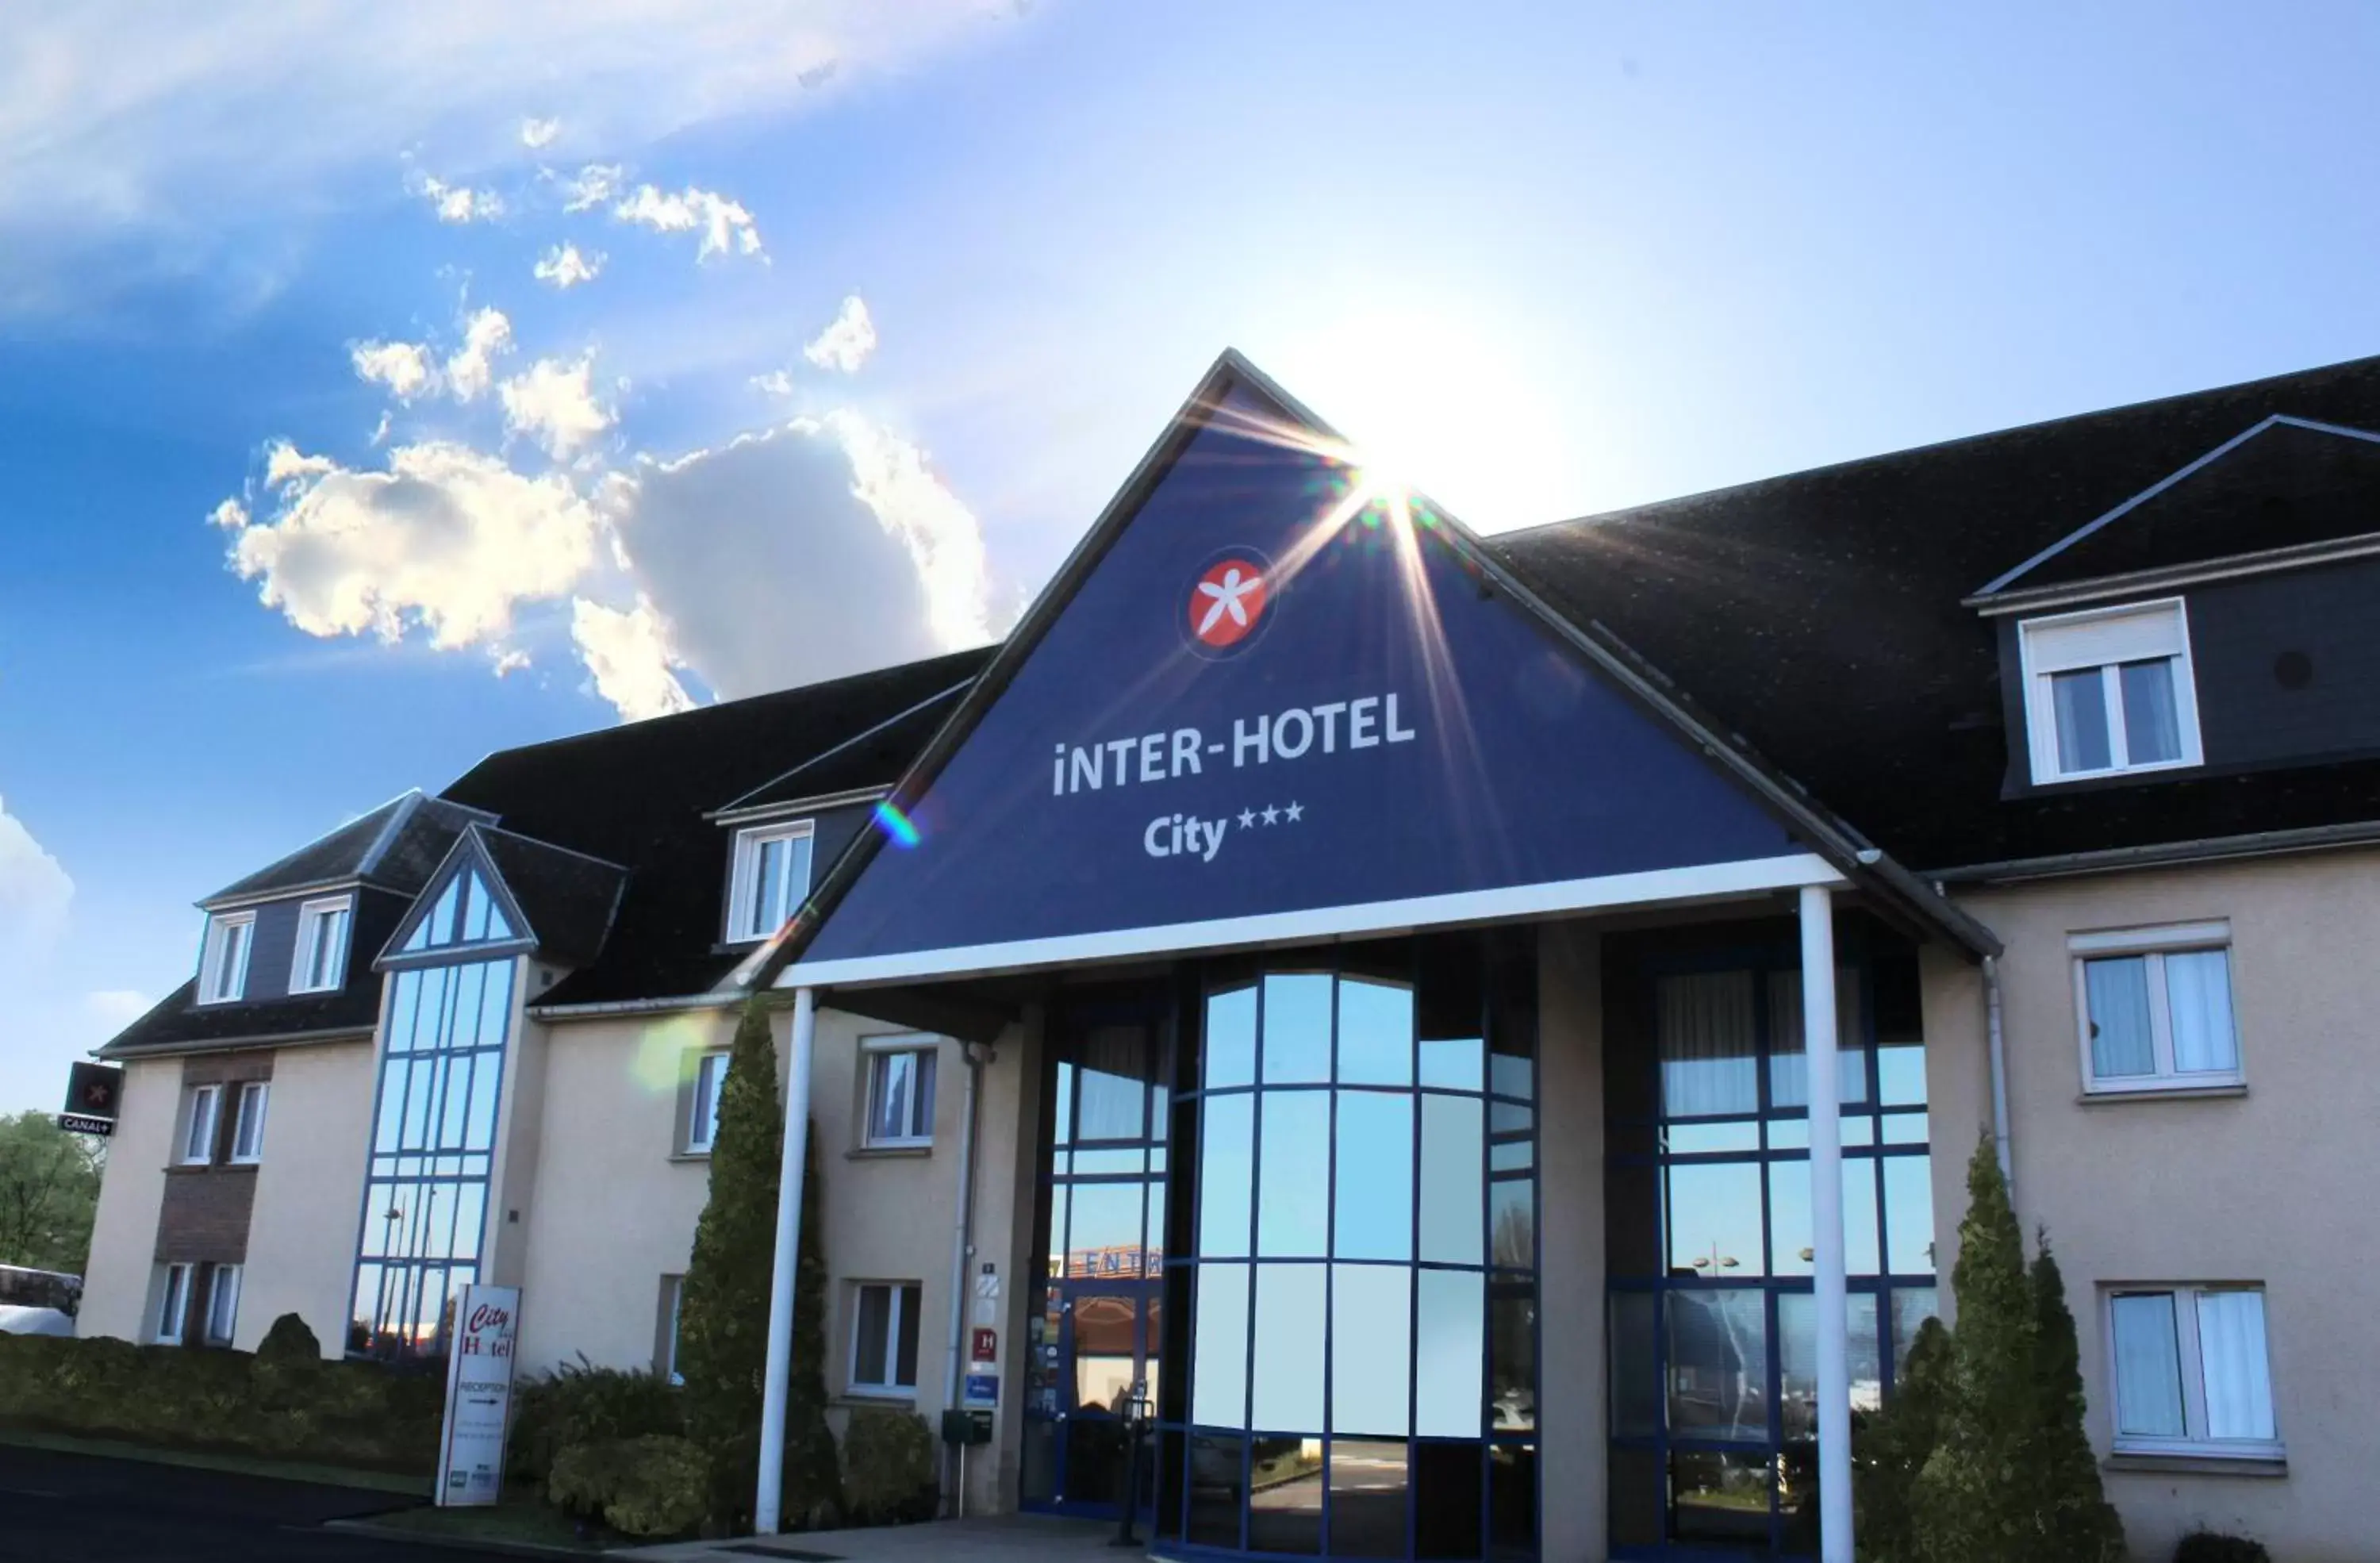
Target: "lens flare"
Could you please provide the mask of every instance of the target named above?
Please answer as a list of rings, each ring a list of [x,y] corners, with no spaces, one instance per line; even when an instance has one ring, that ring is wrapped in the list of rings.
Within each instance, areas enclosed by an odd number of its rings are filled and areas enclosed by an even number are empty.
[[[879,801],[873,812],[874,822],[893,844],[905,849],[917,846],[922,838],[916,825],[894,805],[889,799]]]

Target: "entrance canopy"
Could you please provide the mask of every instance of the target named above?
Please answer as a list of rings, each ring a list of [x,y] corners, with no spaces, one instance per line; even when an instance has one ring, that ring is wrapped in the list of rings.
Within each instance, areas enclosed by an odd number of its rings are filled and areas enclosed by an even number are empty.
[[[1621,653],[1547,610],[1442,513],[1366,471],[1353,450],[1234,355],[1225,356],[879,815],[748,975],[783,986],[841,987],[1856,882],[1972,942],[1973,926],[1691,715]]]

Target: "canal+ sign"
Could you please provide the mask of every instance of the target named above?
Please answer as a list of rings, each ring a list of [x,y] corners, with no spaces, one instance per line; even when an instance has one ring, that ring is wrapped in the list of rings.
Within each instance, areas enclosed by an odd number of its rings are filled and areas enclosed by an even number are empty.
[[[1448,519],[1366,480],[1338,442],[1236,360],[1228,357],[1050,588],[898,796],[892,830],[821,887],[822,925],[795,956],[795,980],[855,980],[1524,914],[1558,903],[1544,888],[1722,865],[1809,862],[1784,823],[1673,722],[1634,697],[1559,626],[1501,586]]]

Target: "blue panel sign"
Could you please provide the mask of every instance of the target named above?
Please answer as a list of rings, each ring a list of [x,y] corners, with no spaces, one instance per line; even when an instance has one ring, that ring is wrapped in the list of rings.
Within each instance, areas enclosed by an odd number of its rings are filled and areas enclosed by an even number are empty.
[[[1183,446],[952,757],[826,919],[802,963],[1048,940],[1779,857],[1800,851],[1784,824],[1665,721],[1641,707],[1528,610],[1488,584],[1428,515],[1366,491],[1349,468],[1295,440],[1251,435],[1254,421],[1280,428],[1281,415],[1242,392]]]
[[[964,1381],[963,1402],[965,1406],[996,1406],[999,1399],[999,1375],[983,1373],[966,1375]]]

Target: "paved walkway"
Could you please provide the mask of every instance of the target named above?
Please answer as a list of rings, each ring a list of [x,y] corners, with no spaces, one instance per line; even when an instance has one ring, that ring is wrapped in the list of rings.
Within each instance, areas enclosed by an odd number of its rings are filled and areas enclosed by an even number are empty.
[[[1058,1555],[1098,1555],[1127,1559],[1141,1556],[1127,1549],[1107,1550],[1115,1524],[1023,1515],[905,1525],[786,1534],[762,1538],[674,1544],[609,1555],[684,1563],[744,1563],[773,1558],[782,1563],[1020,1563]]]

